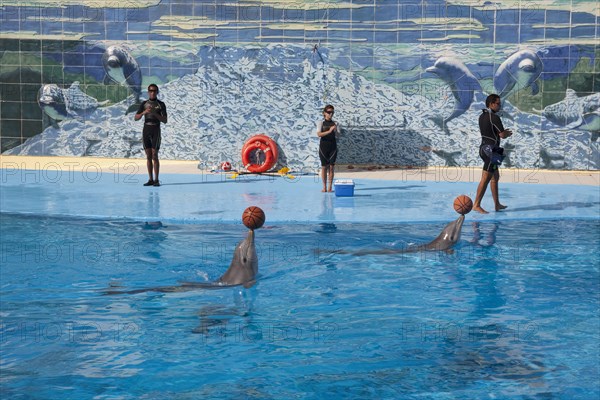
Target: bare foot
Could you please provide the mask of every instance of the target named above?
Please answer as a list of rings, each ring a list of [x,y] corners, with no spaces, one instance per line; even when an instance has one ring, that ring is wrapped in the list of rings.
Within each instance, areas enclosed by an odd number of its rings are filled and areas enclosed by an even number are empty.
[[[320,191],[323,192],[327,192],[327,190],[328,189],[324,188]]]
[[[479,206],[475,206],[471,209],[474,211],[476,211],[482,214],[486,214],[490,213],[488,212]]]
[[[333,192],[333,189],[330,188],[328,191],[329,192]]]
[[[507,206],[500,204],[498,204],[495,208],[496,211],[500,211],[507,208]]]

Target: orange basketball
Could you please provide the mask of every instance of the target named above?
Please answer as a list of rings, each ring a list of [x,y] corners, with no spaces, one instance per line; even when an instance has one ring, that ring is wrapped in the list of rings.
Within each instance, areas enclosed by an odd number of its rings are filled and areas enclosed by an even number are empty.
[[[262,227],[266,219],[264,211],[260,208],[256,206],[250,206],[244,210],[242,217],[242,221],[244,225],[248,228],[252,230],[258,229],[258,228]]]
[[[473,204],[471,198],[466,195],[460,195],[455,198],[453,205],[456,212],[463,215],[467,214],[472,210]]]

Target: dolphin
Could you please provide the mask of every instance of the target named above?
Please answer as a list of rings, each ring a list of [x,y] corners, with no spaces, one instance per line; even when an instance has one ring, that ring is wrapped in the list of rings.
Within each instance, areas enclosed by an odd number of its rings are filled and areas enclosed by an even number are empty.
[[[134,57],[126,50],[119,46],[110,46],[105,51],[102,57],[102,63],[109,79],[121,85],[127,86],[133,94],[135,101],[133,105],[129,107],[128,112],[135,111],[139,105],[141,92],[142,76],[140,67]]]
[[[453,252],[452,247],[460,240],[461,232],[465,217],[464,215],[460,215],[455,221],[448,223],[437,237],[432,241],[426,244],[414,246],[402,249],[388,249],[366,250],[351,252],[343,250],[333,250],[331,251],[318,249],[314,252],[318,253],[327,252],[337,254],[350,254],[358,256],[367,255],[399,254],[404,253],[412,253],[426,251],[443,251],[449,254]]]
[[[45,84],[41,86],[38,92],[38,103],[43,112],[51,121],[52,125],[56,125],[56,121],[59,121],[72,118],[83,118],[96,110],[99,106],[106,105],[109,101],[99,102],[94,98],[88,95],[81,90],[79,81],[74,81],[69,88],[63,89],[55,84]]]
[[[183,282],[177,286],[167,286],[137,289],[124,291],[118,290],[105,291],[104,294],[108,295],[121,294],[134,294],[148,292],[161,292],[165,293],[176,292],[182,292],[200,289],[216,289],[227,288],[241,285],[248,289],[256,283],[256,276],[258,273],[258,259],[255,246],[254,235],[254,231],[250,230],[245,239],[238,243],[235,249],[233,257],[230,265],[226,272],[217,280],[212,282]]]
[[[449,85],[455,100],[455,105],[452,114],[442,121],[445,123],[465,113],[471,106],[473,99],[475,90],[481,90],[480,83],[463,62],[456,58],[446,57],[441,57],[435,61],[434,65],[425,69],[425,71],[438,75],[443,81]]]
[[[593,132],[600,130],[600,123],[597,118],[600,112],[600,93],[596,93],[583,97],[579,97],[574,89],[567,89],[563,100],[545,107],[541,112],[542,116],[551,122],[559,126],[563,126],[567,129],[579,129]],[[537,109],[533,111],[539,112]]]
[[[455,220],[446,225],[439,235],[432,241],[426,244],[414,246],[410,246],[404,249],[390,249],[368,250],[362,250],[351,254],[356,255],[387,254],[410,253],[425,251],[444,251],[448,253],[452,252],[452,247],[460,240],[461,232],[465,217],[464,215],[461,215]]]
[[[55,84],[46,84],[41,86],[38,92],[38,104],[45,115],[52,120],[52,125],[56,125],[56,121],[60,121],[69,118],[67,110],[66,101],[62,89]]]
[[[527,87],[531,87],[531,91],[533,95],[539,93],[539,87],[535,82],[540,75],[543,69],[543,63],[537,54],[531,50],[525,49],[514,53],[510,56],[499,66],[494,75],[494,85],[496,92],[502,99],[512,93]]]

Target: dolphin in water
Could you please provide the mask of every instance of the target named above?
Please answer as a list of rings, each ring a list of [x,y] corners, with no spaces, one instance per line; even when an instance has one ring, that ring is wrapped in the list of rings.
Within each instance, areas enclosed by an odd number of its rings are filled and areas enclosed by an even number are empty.
[[[165,293],[189,291],[199,289],[218,289],[232,287],[242,285],[246,288],[249,288],[255,284],[258,271],[258,259],[255,246],[254,235],[254,231],[250,230],[245,238],[236,246],[232,260],[230,265],[226,272],[217,280],[213,282],[183,282],[177,286],[167,286],[137,289],[124,291],[120,290],[114,290],[106,291],[103,293],[107,295],[122,294],[134,294],[148,292],[161,292]]]
[[[434,65],[425,69],[425,71],[438,75],[445,83],[449,85],[455,101],[454,109],[450,116],[443,119],[443,122],[446,123],[466,112],[470,107],[472,103],[475,90],[481,90],[480,83],[464,63],[456,58],[446,57],[441,57],[435,61]]]
[[[391,254],[412,253],[426,251],[443,251],[447,253],[452,253],[453,251],[452,247],[460,240],[461,232],[465,217],[464,215],[460,215],[455,221],[448,223],[437,237],[432,241],[426,244],[413,246],[401,249],[389,249],[363,250],[352,252],[341,250],[334,250],[330,251],[326,250],[316,250],[317,253],[328,252],[336,254],[350,254],[358,256],[367,255],[378,255]]]
[[[455,220],[446,225],[439,235],[432,241],[426,244],[414,246],[410,246],[404,249],[390,249],[368,250],[362,250],[351,254],[355,255],[386,254],[411,253],[425,251],[444,251],[448,253],[452,252],[452,247],[460,240],[461,232],[465,217],[464,215],[461,215]]]
[[[539,87],[535,81],[538,79],[543,69],[543,63],[537,54],[531,50],[526,49],[514,53],[509,57],[499,66],[494,75],[494,85],[496,92],[502,99],[512,93],[527,87],[531,87],[531,91],[533,95],[539,93]]]
[[[110,46],[105,51],[102,57],[102,63],[109,79],[121,85],[127,86],[133,94],[135,101],[133,105],[129,107],[127,112],[136,111],[140,101],[142,78],[141,70],[137,62],[129,52],[120,46]]]

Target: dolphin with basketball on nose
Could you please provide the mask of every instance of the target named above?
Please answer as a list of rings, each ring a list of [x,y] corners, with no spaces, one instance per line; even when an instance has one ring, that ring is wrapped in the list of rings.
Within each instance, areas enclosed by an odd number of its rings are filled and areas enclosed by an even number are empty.
[[[409,253],[424,251],[443,251],[447,253],[452,253],[453,251],[452,247],[460,240],[462,227],[465,219],[465,215],[461,215],[455,220],[446,225],[439,235],[432,241],[427,244],[412,246],[402,249],[387,249],[367,250],[363,250],[351,253],[354,255],[386,254]]]
[[[245,238],[236,246],[230,266],[224,274],[218,279],[212,282],[183,282],[179,285],[175,286],[164,286],[126,290],[109,290],[104,292],[105,295],[130,294],[135,294],[149,292],[160,292],[164,293],[183,292],[200,289],[219,289],[232,287],[241,285],[248,289],[256,283],[256,276],[258,273],[258,259],[255,246],[255,239],[254,230],[249,230]]]
[[[255,206],[250,206],[244,210],[242,217],[242,221],[249,230],[245,239],[238,243],[235,249],[231,263],[228,269],[218,280],[211,282],[183,282],[177,286],[166,286],[128,290],[111,290],[103,292],[107,295],[124,294],[134,294],[148,292],[161,292],[165,293],[174,292],[182,292],[200,289],[218,289],[232,287],[242,285],[246,288],[252,287],[256,282],[256,276],[258,273],[258,258],[255,245],[255,237],[254,230],[263,226],[266,218],[263,210]]]
[[[453,252],[452,247],[460,240],[461,232],[465,217],[463,213],[454,221],[448,223],[436,238],[432,241],[426,244],[411,246],[404,248],[367,249],[357,251],[316,249],[315,253],[319,254],[323,253],[344,254],[349,254],[358,256],[367,255],[380,255],[391,254],[412,253],[424,251],[443,251],[449,254]]]

